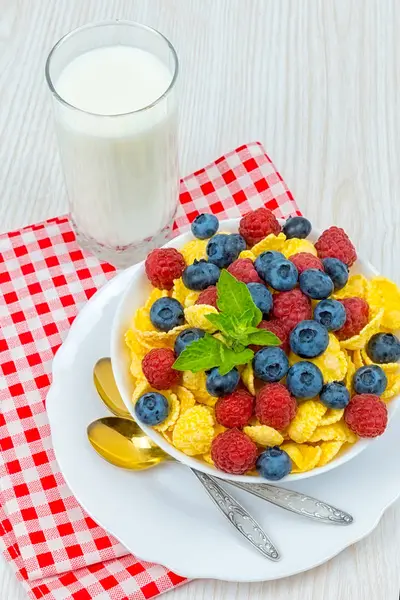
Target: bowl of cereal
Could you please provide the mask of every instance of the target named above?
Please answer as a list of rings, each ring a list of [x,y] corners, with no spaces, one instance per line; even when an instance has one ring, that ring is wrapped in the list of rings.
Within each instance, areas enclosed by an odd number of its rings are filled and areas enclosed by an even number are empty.
[[[333,226],[319,234],[303,216],[279,222],[268,209],[257,209],[238,219],[219,221],[212,215],[198,215],[191,230],[177,237],[160,249],[155,250],[137,267],[117,309],[112,328],[111,357],[116,382],[127,409],[140,426],[163,450],[185,465],[224,479],[245,482],[291,481],[321,474],[354,458],[384,431],[398,404],[400,388],[400,342],[395,334],[400,327],[400,290],[392,281],[380,276],[368,262],[358,257],[354,246],[342,229]]]

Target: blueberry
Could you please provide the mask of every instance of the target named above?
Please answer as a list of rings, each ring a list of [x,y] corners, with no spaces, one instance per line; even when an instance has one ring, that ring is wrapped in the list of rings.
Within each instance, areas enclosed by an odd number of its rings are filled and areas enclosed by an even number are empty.
[[[203,240],[211,237],[217,233],[219,226],[219,222],[216,216],[208,213],[204,213],[197,216],[192,223],[191,228],[193,235],[197,238]]]
[[[206,386],[207,390],[210,395],[218,397],[226,395],[232,393],[235,389],[239,383],[240,377],[239,373],[236,367],[235,367],[225,375],[220,375],[218,367],[215,367],[208,373],[206,381]]]
[[[292,466],[291,460],[288,454],[279,447],[275,446],[267,449],[259,455],[256,464],[256,468],[260,475],[266,479],[274,481],[280,480],[291,472]]]
[[[348,280],[349,276],[349,271],[348,266],[337,258],[326,258],[322,260],[325,271],[331,279],[334,285],[334,290],[339,290],[343,288],[346,284]]]
[[[256,270],[258,274],[261,279],[265,280],[268,272],[273,261],[280,259],[282,260],[286,258],[281,252],[270,250],[272,251],[267,251],[260,254],[256,259],[254,265]]]
[[[327,348],[329,341],[329,337],[327,328],[313,320],[304,320],[296,325],[290,335],[290,345],[293,352],[303,358],[313,358],[321,355]]]
[[[244,238],[238,234],[217,234],[209,240],[206,250],[209,262],[214,264],[221,268],[224,268],[228,266],[237,259],[241,251],[246,248],[246,244]]]
[[[256,353],[253,359],[254,375],[263,381],[270,382],[278,382],[285,376],[289,368],[289,364],[288,359],[284,351],[278,347],[264,347]]]
[[[328,407],[334,409],[342,409],[346,407],[350,400],[350,395],[344,383],[338,381],[334,381],[324,385],[320,394],[320,401]]]
[[[394,335],[390,333],[377,333],[371,337],[367,345],[366,350],[367,354],[372,361],[379,364],[386,363],[397,362],[400,358],[400,340]]]
[[[182,305],[175,299],[169,298],[160,298],[153,303],[150,310],[150,320],[154,327],[162,331],[168,331],[171,329],[184,323],[184,313]]]
[[[278,291],[286,291],[291,290],[296,286],[298,279],[298,271],[295,265],[290,261],[286,259],[272,261],[268,271],[266,274],[265,281],[274,289]]]
[[[185,268],[182,275],[183,282],[186,287],[192,290],[199,291],[203,290],[210,286],[215,285],[219,278],[220,274],[220,269],[213,263],[202,260],[199,261],[195,260],[193,264]]]
[[[271,310],[273,302],[272,295],[268,289],[264,285],[260,283],[248,283],[247,286],[249,290],[252,297],[254,303],[261,311],[263,315],[263,318],[266,318]]]
[[[141,396],[135,404],[135,414],[139,421],[147,425],[154,426],[162,423],[167,418],[169,411],[169,404],[167,398],[163,395],[157,392],[150,392]]]
[[[353,377],[353,385],[354,389],[357,394],[372,394],[381,395],[385,390],[387,386],[387,378],[385,372],[377,365],[367,365],[357,369]]]
[[[346,320],[346,312],[342,303],[333,299],[327,299],[319,302],[314,310],[314,320],[324,326],[330,331],[335,331],[341,328],[344,324]]]
[[[334,289],[332,280],[330,278],[327,274],[317,269],[307,269],[301,273],[299,280],[300,288],[302,292],[313,299],[324,299],[331,295]]]
[[[205,331],[199,328],[190,328],[184,330],[177,336],[174,347],[175,352],[177,356],[188,346],[193,342],[200,339],[205,336]]]
[[[309,220],[303,217],[296,216],[294,217],[289,217],[286,221],[282,231],[285,235],[287,239],[296,238],[302,239],[307,238],[311,231],[312,226]]]
[[[311,362],[306,361],[302,361],[294,364],[288,371],[286,381],[286,385],[291,394],[295,397],[305,399],[312,398],[319,394],[323,386],[323,377],[319,368]]]
[[[228,253],[234,256],[233,260],[236,260],[241,252],[245,250],[247,246],[244,238],[239,234],[230,234],[226,242],[226,248]]]

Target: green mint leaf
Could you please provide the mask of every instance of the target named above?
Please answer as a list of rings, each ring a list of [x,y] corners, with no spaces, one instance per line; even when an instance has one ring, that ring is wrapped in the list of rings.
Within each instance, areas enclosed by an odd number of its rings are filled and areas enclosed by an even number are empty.
[[[236,330],[238,326],[237,320],[229,315],[222,313],[214,314],[216,313],[212,313],[204,316],[210,321],[211,325],[212,324],[228,338],[234,337]]]
[[[276,335],[271,332],[267,330],[261,329],[256,329],[256,331],[251,332],[247,334],[248,344],[253,344],[269,346],[279,346],[282,342]]]
[[[221,364],[223,360],[223,354],[225,347],[223,343],[207,333],[204,337],[192,343],[183,350],[175,362],[173,368],[180,371],[190,370],[194,373],[210,369]]]
[[[254,352],[250,349],[246,348],[240,352],[236,352],[229,348],[225,348],[223,352],[223,360],[219,368],[219,372],[221,375],[225,375],[236,366],[239,365],[246,364],[252,360],[254,356]]]
[[[217,304],[220,311],[237,319],[242,329],[242,334],[247,326],[257,326],[260,322],[262,318],[262,313],[256,306],[253,301],[250,293],[245,283],[239,281],[226,270],[222,270],[217,286],[217,293],[218,295]]]

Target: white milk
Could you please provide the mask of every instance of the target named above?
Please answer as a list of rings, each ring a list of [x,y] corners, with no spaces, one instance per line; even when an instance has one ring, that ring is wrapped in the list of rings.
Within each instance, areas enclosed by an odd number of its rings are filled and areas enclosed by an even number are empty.
[[[170,225],[176,207],[178,195],[178,182],[176,116],[174,93],[169,94],[154,106],[140,112],[128,114],[150,105],[162,96],[171,83],[173,74],[157,57],[141,49],[121,45],[97,48],[74,58],[63,70],[55,83],[55,89],[61,98],[79,110],[75,110],[60,103],[55,105],[57,131],[72,217],[79,232],[83,237],[108,247],[125,247],[158,235],[166,225]]]

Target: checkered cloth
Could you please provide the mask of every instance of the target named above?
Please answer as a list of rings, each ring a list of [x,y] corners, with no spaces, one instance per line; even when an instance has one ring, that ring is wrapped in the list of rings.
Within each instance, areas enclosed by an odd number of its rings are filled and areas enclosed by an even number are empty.
[[[186,581],[163,566],[145,562],[129,554],[119,542],[105,531],[81,508],[64,481],[51,446],[50,430],[45,409],[45,399],[51,380],[51,367],[53,356],[60,346],[79,310],[101,286],[115,275],[115,268],[85,253],[78,247],[68,219],[65,215],[0,236],[0,367],[2,374],[0,378],[0,541],[3,553],[31,599],[60,600],[128,600],[150,598]],[[177,233],[183,230],[199,212],[211,211],[221,218],[237,217],[251,209],[265,205],[281,217],[300,213],[286,186],[259,142],[240,147],[181,181],[180,206],[175,226]]]

